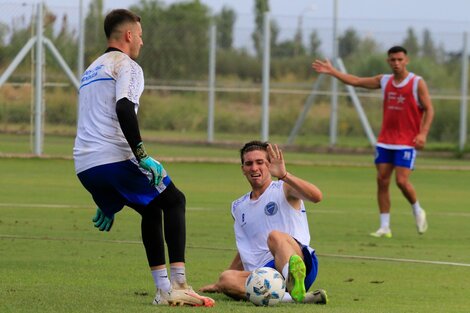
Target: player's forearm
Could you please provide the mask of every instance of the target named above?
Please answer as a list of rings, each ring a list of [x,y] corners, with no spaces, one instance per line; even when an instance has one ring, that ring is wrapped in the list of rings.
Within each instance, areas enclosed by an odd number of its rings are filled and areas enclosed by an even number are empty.
[[[336,69],[335,69],[331,72],[331,76],[332,76],[341,81],[342,83],[347,84],[353,86],[360,86],[359,81],[360,83],[360,78],[357,76],[350,74],[344,73]]]
[[[424,112],[422,121],[420,129],[420,133],[426,136],[427,136],[430,130],[431,125],[434,117],[434,110],[432,106],[429,106]]]
[[[321,201],[323,196],[321,190],[317,187],[311,183],[304,180],[288,172],[287,171],[287,175],[282,179],[285,183],[289,185],[290,189],[289,194],[302,200],[310,201],[316,203]]]
[[[116,102],[116,112],[121,129],[129,145],[134,153],[135,155],[138,146],[142,141],[138,124],[137,116],[134,109],[135,104],[126,98],[123,98]]]

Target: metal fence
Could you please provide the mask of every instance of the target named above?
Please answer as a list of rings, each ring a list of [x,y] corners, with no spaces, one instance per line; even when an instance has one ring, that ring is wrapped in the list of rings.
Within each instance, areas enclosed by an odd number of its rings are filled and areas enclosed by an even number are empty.
[[[179,47],[179,52],[159,65],[158,69],[146,70],[146,85],[139,117],[143,128],[172,135],[211,142],[258,137],[265,139],[272,137],[289,144],[335,146],[369,146],[369,140],[356,106],[345,87],[341,83],[335,90],[330,79],[314,86],[318,77],[309,66],[315,58],[333,57],[335,38],[344,38],[352,28],[356,41],[364,45],[362,54],[353,58],[343,57],[347,71],[363,75],[363,60],[370,57],[367,44],[373,43],[374,53],[379,55],[377,67],[385,65],[385,52],[391,45],[403,43],[409,34],[408,22],[396,20],[347,20],[317,19],[304,14],[297,16],[269,16],[268,26],[274,23],[278,28],[265,27],[275,44],[268,53],[258,55],[253,43],[254,15],[238,15],[233,34],[233,46],[229,49],[221,49],[217,42],[217,29],[208,25],[204,38],[190,46]],[[31,133],[33,153],[41,155],[43,138],[54,130],[73,135],[76,118],[76,84],[71,76],[77,76],[82,70],[79,40],[81,32],[80,21],[85,19],[87,9],[78,7],[78,3],[55,7],[46,7],[42,16],[43,32],[37,32],[39,5],[14,2],[1,2],[0,8],[0,132]],[[418,43],[422,44],[427,30],[437,23],[442,23],[441,31],[430,32],[439,68],[428,67],[423,52],[412,57],[410,67],[426,79],[436,111],[436,117],[429,140],[431,144],[464,150],[467,143],[467,100],[466,57],[466,25],[423,20],[420,28],[414,28]],[[155,38],[151,45],[144,44],[142,56],[156,64],[157,58],[165,58],[161,51],[171,50],[168,43],[177,45],[191,36],[176,27],[162,34],[168,38]],[[356,89],[358,99],[373,133],[377,134],[380,128],[381,112],[380,93]],[[198,55],[199,68],[184,68],[184,60],[189,54]],[[32,38],[37,38],[44,35],[42,56],[37,41],[24,48]],[[105,41],[103,33],[98,46],[97,54],[104,50]],[[11,67],[21,52],[25,55],[15,67]],[[338,106],[332,108],[332,99],[336,97]],[[146,32],[153,33],[154,29],[144,29],[144,42]],[[149,46],[156,47],[155,51],[146,51]],[[42,73],[42,81],[37,81],[38,73]],[[88,51],[88,57],[93,58],[93,53]],[[348,45],[342,49],[348,52]],[[85,13],[81,19],[80,12]]]

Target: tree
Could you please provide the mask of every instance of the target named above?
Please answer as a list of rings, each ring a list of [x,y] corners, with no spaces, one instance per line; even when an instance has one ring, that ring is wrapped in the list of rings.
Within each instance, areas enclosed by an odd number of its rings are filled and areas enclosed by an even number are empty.
[[[253,42],[254,44],[255,50],[258,56],[262,56],[262,42],[264,23],[264,13],[268,11],[269,11],[269,5],[268,0],[255,0],[255,29],[252,35]]]
[[[255,29],[252,35],[253,42],[254,44],[255,50],[258,56],[261,57],[263,53],[263,45],[264,19],[264,13],[269,11],[269,5],[268,0],[255,0]],[[270,26],[271,35],[270,38],[270,46],[272,50],[275,50],[276,45],[279,33],[279,27],[275,21],[271,19]]]
[[[271,53],[273,57],[287,57],[291,58],[296,56],[299,55],[298,47],[296,42],[295,39],[293,40],[289,40],[283,41],[278,44],[272,49]]]
[[[148,76],[163,79],[187,79],[198,78],[207,74],[208,32],[210,19],[209,8],[199,1],[187,2],[179,2],[165,8],[156,0],[141,0],[140,4],[131,9],[142,17],[143,37],[144,44],[139,61]]]
[[[402,45],[407,51],[409,55],[418,55],[419,51],[419,45],[418,40],[413,28],[409,27],[407,30],[407,36],[403,42]]]
[[[65,13],[62,18],[62,24],[59,33],[52,39],[55,45],[67,63],[70,68],[76,67],[77,63],[77,50],[78,52],[77,37],[74,31],[69,30],[68,17]]]
[[[216,16],[217,34],[217,44],[219,48],[226,49],[231,49],[233,44],[233,30],[236,19],[236,14],[234,10],[224,6],[221,11],[219,15]]]
[[[162,52],[160,49],[164,35],[162,30],[164,22],[164,9],[159,1],[149,0],[141,0],[139,4],[131,7],[130,10],[141,16],[141,22],[143,33],[143,40],[144,44],[140,52],[139,63],[143,68],[147,76],[154,77],[162,77],[162,68],[159,66],[162,58]]]
[[[351,28],[349,28],[345,31],[344,35],[339,37],[338,40],[338,49],[339,57],[341,58],[345,58],[352,54],[357,50],[360,45],[360,41],[361,41],[355,29]]]
[[[302,16],[299,17],[298,27],[296,33],[294,37],[295,46],[294,55],[296,56],[305,54],[305,49],[303,43],[302,21]]]
[[[437,55],[437,51],[434,42],[432,38],[431,33],[428,29],[425,29],[423,33],[423,42],[421,47],[422,55],[423,57],[427,57],[433,60],[436,60]]]
[[[320,40],[318,32],[315,30],[311,32],[309,39],[309,54],[312,56],[316,56],[320,54],[320,52],[321,40]]]
[[[105,37],[103,25],[104,25],[104,21],[103,8],[104,10],[103,0],[93,0],[95,1],[90,1],[88,13],[85,19],[85,65],[90,63],[103,52],[106,47],[105,44]]]
[[[7,36],[9,31],[9,28],[7,24],[0,22],[0,65],[1,67],[6,59],[5,51],[6,39]]]

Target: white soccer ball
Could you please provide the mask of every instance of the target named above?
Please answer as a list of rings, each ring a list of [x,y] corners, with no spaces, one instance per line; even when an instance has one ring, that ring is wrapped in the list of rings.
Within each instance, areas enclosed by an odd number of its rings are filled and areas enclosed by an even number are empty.
[[[275,269],[268,267],[263,267],[255,270],[249,275],[245,283],[247,298],[254,304],[258,306],[272,306],[281,301],[285,293],[286,284],[282,275]]]

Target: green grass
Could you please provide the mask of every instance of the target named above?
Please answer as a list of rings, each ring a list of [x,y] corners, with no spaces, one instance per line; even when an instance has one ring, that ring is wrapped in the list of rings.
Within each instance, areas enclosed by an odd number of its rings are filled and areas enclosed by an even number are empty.
[[[306,311],[331,312],[468,312],[470,305],[470,267],[420,263],[398,262],[393,259],[470,263],[469,199],[470,171],[466,170],[441,170],[442,165],[465,166],[465,160],[419,158],[417,171],[411,175],[422,204],[428,213],[430,228],[422,237],[416,233],[410,208],[396,187],[392,185],[392,227],[395,236],[391,239],[376,239],[367,235],[378,227],[375,191],[375,173],[370,156],[337,156],[287,152],[288,170],[319,185],[324,194],[324,200],[317,205],[307,204],[312,241],[320,260],[319,276],[313,287],[327,289],[331,304],[323,306],[284,304],[269,309],[274,312],[302,312]],[[195,309],[187,308],[155,308],[150,304],[155,291],[141,242],[139,215],[126,207],[117,217],[111,233],[101,233],[92,226],[91,219],[95,210],[92,199],[76,179],[71,159],[1,158],[0,166],[0,312],[181,312]],[[149,150],[166,158],[177,156],[223,158],[228,162],[166,162],[165,166],[177,185],[187,196],[187,269],[190,282],[195,289],[216,280],[219,273],[227,267],[235,254],[230,202],[248,190],[248,185],[240,172],[237,149],[161,144],[149,144]],[[255,307],[248,303],[233,301],[223,295],[213,295],[218,304],[210,312],[257,312],[267,309]],[[59,154],[71,151],[70,141],[58,138],[50,148]],[[0,152],[5,152],[7,146],[14,147],[18,142],[1,140]],[[388,258],[392,260],[358,259],[347,256]]]

